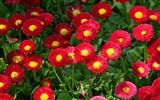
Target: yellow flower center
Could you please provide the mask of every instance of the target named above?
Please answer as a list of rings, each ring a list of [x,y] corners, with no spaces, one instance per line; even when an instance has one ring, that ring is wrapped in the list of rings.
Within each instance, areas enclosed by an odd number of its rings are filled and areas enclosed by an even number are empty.
[[[99,8],[99,13],[100,15],[104,15],[106,13],[106,9],[102,8],[100,10]]]
[[[150,15],[149,18],[155,21],[157,20],[157,16],[155,15]]]
[[[13,58],[13,62],[16,63],[18,63],[22,61],[21,57],[19,56],[14,56]]]
[[[81,13],[81,11],[79,10],[75,10],[72,12],[74,17]]]
[[[17,77],[18,77],[18,73],[14,71],[11,73],[11,78],[13,78],[13,79]]]
[[[143,69],[145,68],[140,67],[136,70],[138,70],[138,72],[142,74],[142,72],[143,74],[145,70]]]
[[[27,45],[23,48],[27,51],[28,50],[30,50],[31,46],[30,45]]]
[[[142,36],[146,35],[147,32],[146,31],[142,31],[141,34]]]
[[[127,87],[125,87],[121,90],[125,93],[128,93],[130,89]]]
[[[68,32],[68,30],[64,28],[60,30],[61,35],[65,36]]]
[[[90,31],[86,30],[83,32],[84,36],[88,37],[89,35],[90,37]]]
[[[160,44],[157,48],[158,51],[160,51]]]
[[[30,31],[32,32],[36,29],[38,28],[34,25],[30,25],[29,28]]]
[[[160,65],[156,62],[154,62],[152,63],[153,67],[158,68],[159,66]]]
[[[0,82],[0,87],[1,89],[4,85],[4,83],[2,82]]]
[[[61,55],[57,55],[56,57],[56,61],[60,62],[62,60],[62,56]]]
[[[51,46],[54,47],[55,47],[59,46],[59,42],[57,41],[53,41]]]
[[[70,60],[73,59],[74,59],[74,53],[69,53],[68,56]]]
[[[32,12],[31,15],[33,16],[37,16],[40,15],[36,12]]]
[[[123,38],[119,38],[118,40],[121,44],[123,42]]]
[[[81,51],[81,55],[84,56],[88,56],[88,50],[85,49]]]
[[[86,19],[82,19],[81,22],[81,24],[89,20]]]
[[[143,13],[139,11],[137,12],[136,12],[134,16],[139,19],[143,17]]]
[[[31,61],[29,64],[29,65],[31,68],[35,68],[38,64],[37,61]]]
[[[17,26],[21,24],[22,22],[22,20],[16,20],[15,25]]]
[[[44,22],[41,22],[42,25],[44,25]]]
[[[115,52],[113,48],[109,48],[107,51],[107,53],[109,56],[113,56]]]
[[[2,30],[6,28],[6,26],[2,24],[0,24],[0,29]]]
[[[40,100],[48,100],[49,96],[48,95],[44,93],[44,95],[43,93],[40,97]]]
[[[99,69],[101,65],[102,64],[98,61],[94,62],[93,66],[95,69]]]
[[[85,3],[86,1],[87,0],[83,0],[81,1]]]

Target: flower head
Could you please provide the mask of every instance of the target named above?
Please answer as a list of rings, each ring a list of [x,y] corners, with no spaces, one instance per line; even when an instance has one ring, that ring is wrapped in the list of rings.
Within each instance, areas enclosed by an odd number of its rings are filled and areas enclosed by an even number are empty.
[[[83,4],[87,4],[89,0],[79,0],[79,2]]]
[[[85,22],[87,22],[89,20],[93,20],[95,19],[91,16],[93,15],[89,15],[91,14],[84,12],[86,13],[81,13],[74,17],[74,19],[72,21],[75,27],[77,28],[82,24]]]
[[[30,40],[24,40],[20,43],[19,48],[19,49],[22,53],[27,54],[32,53],[35,49],[35,45],[34,41]]]
[[[147,61],[147,65],[149,66],[151,70],[156,71],[160,71],[160,61],[156,60],[158,59],[152,58],[148,58]]]
[[[13,4],[17,4],[21,1],[19,0],[5,0],[5,2],[9,5]]]
[[[124,3],[129,2],[129,0],[116,0],[116,2]]]
[[[26,14],[27,18],[33,18],[40,15],[42,12],[43,14],[43,9],[39,7],[34,7],[26,10]]]
[[[149,20],[153,22],[157,22],[159,15],[160,17],[160,12],[156,10],[149,10]]]
[[[54,94],[53,93],[54,91],[49,87],[41,87],[36,90],[35,91],[33,95],[34,100],[53,100],[54,98]]]
[[[14,64],[12,64],[8,66],[4,71],[4,75],[8,76],[11,81],[11,82],[16,83],[21,80],[24,79],[24,71],[22,67],[18,65]]]
[[[31,55],[26,57],[25,56],[24,62],[24,66],[29,70],[34,71],[39,69],[42,64],[42,58],[40,56],[36,55]]]
[[[15,100],[14,97],[13,98],[10,94],[6,93],[0,93],[0,100]]]
[[[153,92],[153,96],[156,97],[154,96],[159,96],[160,92],[160,78],[158,78],[154,80],[152,84],[152,87],[151,88]]]
[[[51,82],[48,78],[44,78],[42,81],[42,86],[49,87],[50,87],[52,83]]]
[[[146,22],[148,20],[149,14],[148,10],[143,6],[135,6],[131,8],[129,13],[132,20],[136,22]]]
[[[52,14],[48,13],[42,13],[38,16],[44,17],[48,24],[49,26],[54,20],[54,18]]]
[[[51,35],[46,38],[44,42],[44,46],[48,49],[53,49],[62,47],[63,45],[64,40],[63,39],[60,35],[54,34],[55,35]]]
[[[154,32],[154,31],[153,27],[149,24],[141,24],[137,26],[133,29],[133,37],[137,40],[144,42],[148,42],[152,39]]]
[[[99,3],[94,5],[92,9],[92,14],[98,18],[104,19],[108,17],[112,14],[112,9],[111,5],[105,2],[99,2]]]
[[[126,31],[122,30],[118,30],[114,31],[111,35],[109,39],[110,41],[115,42],[120,45],[120,46],[123,50],[123,48],[128,48],[126,47],[130,46],[131,42],[131,38],[130,34]]]
[[[60,48],[57,48],[53,50],[49,53],[48,58],[48,60],[51,65],[56,68],[60,68],[65,67],[68,57],[67,53],[64,49]]]
[[[91,98],[89,99],[91,100],[107,100],[105,97],[101,96],[95,96]]]
[[[140,88],[139,88],[137,92],[137,94],[138,100],[151,100],[151,99],[153,92],[151,89],[151,86],[144,86]]]
[[[11,86],[11,82],[9,78],[8,77],[8,76],[1,74],[0,75],[0,93],[4,93],[8,91],[8,90]]]
[[[106,60],[103,56],[95,56],[95,57],[88,61],[87,66],[90,71],[94,73],[100,74],[104,72],[105,72],[108,67],[108,64]]]
[[[66,12],[66,17],[71,20],[73,20],[74,17],[81,13],[82,13],[82,6],[78,5],[72,5],[67,8],[65,14]]]
[[[35,6],[39,4],[40,2],[40,0],[20,0],[20,3],[24,6]]]
[[[6,19],[2,18],[0,18],[0,34],[2,35],[6,35],[10,29],[10,25],[8,21]]]
[[[121,49],[119,45],[117,43],[113,42],[107,42],[101,47],[100,51],[102,56],[104,57],[108,60],[114,60],[118,59],[121,55]]]
[[[150,72],[150,69],[146,63],[142,62],[136,62],[132,65],[132,69],[135,75],[139,77],[143,78],[147,77]]]
[[[72,64],[73,65],[77,63],[77,60],[75,58],[75,54],[74,53],[75,47],[70,46],[66,48],[65,49],[66,53],[67,52],[68,57],[67,64]]]
[[[45,28],[50,24],[44,17],[40,16],[38,16],[34,17],[34,18],[39,20],[41,23],[43,27],[44,28]]]
[[[61,23],[57,25],[54,30],[55,32],[55,34],[59,34],[60,35],[65,39],[70,39],[70,38],[72,34],[71,34],[73,31],[72,25],[71,27],[68,23]]]
[[[37,19],[29,19],[25,21],[22,27],[22,30],[24,34],[28,36],[33,36],[31,37],[35,36],[39,36],[42,31],[43,26],[42,26],[41,22]]]
[[[95,56],[95,52],[94,48],[91,44],[87,43],[82,43],[78,44],[75,48],[74,52],[75,56],[75,60],[76,58],[78,62],[85,63],[86,62]]]
[[[25,55],[21,52],[18,50],[14,50],[10,52],[7,54],[7,62],[10,64],[19,64],[19,65],[23,64],[23,62]]]
[[[117,97],[125,99],[129,99],[135,95],[137,91],[137,88],[132,82],[126,81],[119,83],[115,89],[115,93]]]
[[[9,22],[12,28],[16,30],[22,29],[21,28],[22,26],[26,19],[27,19],[25,15],[23,14],[14,14],[14,15],[10,17]]]

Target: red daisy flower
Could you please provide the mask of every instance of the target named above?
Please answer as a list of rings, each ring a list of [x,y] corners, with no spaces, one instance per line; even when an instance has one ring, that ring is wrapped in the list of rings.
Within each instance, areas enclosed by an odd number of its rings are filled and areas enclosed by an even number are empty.
[[[91,20],[91,19],[81,24],[82,25],[92,26],[92,27],[98,31],[99,29],[100,31],[100,27],[101,28],[99,23],[95,20]]]
[[[49,87],[51,86],[51,81],[47,78],[46,78],[42,80],[42,86]]]
[[[79,2],[83,4],[87,4],[89,0],[79,0]]]
[[[70,46],[71,46],[70,41],[67,40],[63,42],[63,44],[62,48],[64,48],[64,49]]]
[[[145,42],[149,42],[153,36],[154,32],[154,31],[153,27],[149,24],[141,24],[137,26],[133,29],[133,37],[137,40],[144,42],[145,40]]]
[[[21,28],[26,19],[26,16],[23,14],[14,14],[14,15],[10,17],[9,21],[12,28],[16,30],[22,29]]]
[[[73,65],[77,63],[77,59],[76,61],[74,52],[75,48],[71,46],[66,48],[65,49],[66,53],[67,52],[68,57],[67,64],[69,64]]]
[[[111,42],[115,42],[121,46],[119,47],[123,48],[121,49],[129,47],[131,43],[131,38],[130,34],[126,31],[122,30],[118,30],[114,31],[111,35],[109,39]]]
[[[116,0],[116,2],[124,3],[129,2],[129,0]]]
[[[11,82],[8,77],[8,76],[1,74],[0,75],[0,93],[4,93],[8,91],[8,90],[11,86]]]
[[[142,62],[135,62],[132,66],[133,73],[137,76],[143,78],[147,77],[150,72],[150,69],[146,63]]]
[[[10,64],[16,64],[20,65],[24,63],[23,62],[25,55],[21,52],[18,50],[14,50],[10,52],[7,54],[7,62]]]
[[[148,46],[147,51],[149,54],[150,55],[154,58],[159,58],[160,54],[160,38],[157,38],[153,40],[153,42],[152,40]]]
[[[95,52],[94,48],[91,44],[87,43],[82,43],[78,44],[75,48],[74,52],[75,56],[75,59],[79,62],[84,63],[91,59],[95,56]]]
[[[72,34],[71,34],[73,31],[72,25],[71,27],[68,23],[61,23],[57,25],[54,30],[55,32],[55,34],[60,34],[63,38],[69,40],[67,39],[71,39],[70,38]]]
[[[44,17],[46,20],[49,26],[54,20],[54,18],[52,14],[48,13],[42,13],[38,16]]]
[[[112,14],[112,9],[111,5],[105,2],[99,2],[99,3],[94,5],[92,9],[92,14],[98,18],[104,19],[108,17]]]
[[[21,1],[19,0],[5,0],[5,1],[8,5],[13,4],[17,4]]]
[[[160,96],[157,96],[150,99],[151,100],[160,100]]]
[[[39,88],[34,92],[33,96],[34,100],[54,100],[54,96],[53,92],[55,92],[49,87],[41,87]]]
[[[2,18],[0,18],[0,34],[2,35],[6,35],[10,29],[10,25],[8,21],[6,19]]]
[[[39,4],[40,2],[40,0],[20,0],[20,3],[24,6],[35,6]]]
[[[39,69],[42,64],[42,58],[40,56],[36,55],[31,55],[26,57],[25,56],[24,62],[24,66],[29,70],[34,71]]]
[[[105,97],[101,96],[95,96],[90,99],[91,100],[107,100]]]
[[[68,57],[67,53],[64,49],[60,48],[58,48],[53,50],[49,53],[48,58],[48,60],[53,67],[57,68],[61,68],[66,66],[66,64]]]
[[[158,78],[153,81],[151,89],[155,92],[153,92],[153,97],[158,96],[159,96],[160,92],[160,78]]]
[[[94,27],[87,25],[81,25],[77,30],[75,34],[75,35],[77,39],[82,41],[83,42],[88,42],[89,43],[97,37],[98,32]]]
[[[108,64],[106,60],[103,56],[95,56],[94,58],[88,61],[87,66],[90,71],[97,74],[101,74],[106,71],[107,67],[108,69]]]
[[[74,17],[74,19],[72,21],[75,27],[77,28],[82,24],[85,22],[87,22],[89,20],[94,20],[94,18],[92,17],[93,16],[88,13],[86,11],[85,13],[81,13]]]
[[[140,88],[139,87],[137,94],[138,100],[151,100],[152,95],[153,91],[151,91],[151,86],[144,86]]]
[[[12,64],[8,66],[4,71],[4,75],[8,76],[11,81],[11,82],[16,83],[21,80],[24,79],[24,71],[22,67],[16,64]]]
[[[44,42],[44,46],[48,49],[53,49],[62,47],[63,45],[64,40],[63,39],[60,35],[54,34],[55,35],[51,35],[46,38]]]
[[[129,99],[135,95],[137,91],[137,88],[132,82],[126,81],[119,83],[115,89],[115,93],[117,97],[124,99]]]
[[[160,12],[156,10],[149,10],[149,20],[153,22],[157,22],[158,17],[160,16]]]
[[[32,7],[34,8],[27,9],[26,14],[27,18],[32,18],[40,15],[43,11],[43,9],[39,7]]]
[[[72,5],[67,8],[65,14],[66,12],[66,17],[71,20],[73,20],[74,17],[81,13],[82,13],[82,6],[75,4],[77,5]]]
[[[37,19],[29,19],[25,21],[22,27],[22,30],[25,35],[30,36],[39,36],[42,31],[43,26],[42,26],[41,22]]]
[[[131,8],[129,13],[132,20],[136,22],[146,22],[148,20],[149,14],[148,10],[143,6],[135,6]]]
[[[35,43],[31,40],[24,40],[20,43],[19,48],[19,49],[22,53],[27,54],[32,53],[35,49]]]
[[[13,98],[10,94],[6,93],[0,93],[0,100],[15,100],[14,97]]]
[[[114,60],[118,59],[121,55],[121,49],[119,45],[117,43],[113,42],[107,42],[101,47],[100,51],[102,56],[103,56],[108,60]]]
[[[40,16],[36,16],[35,19],[38,19],[41,23],[43,27],[44,28],[45,28],[50,24],[44,17]]]
[[[156,71],[160,71],[160,62],[153,58],[148,58],[147,61],[147,63],[151,70]]]

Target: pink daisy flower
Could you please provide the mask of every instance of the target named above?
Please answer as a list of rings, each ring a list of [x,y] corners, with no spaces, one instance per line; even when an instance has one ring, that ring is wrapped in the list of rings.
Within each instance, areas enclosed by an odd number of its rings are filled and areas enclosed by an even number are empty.
[[[89,99],[90,100],[107,100],[105,97],[101,96],[95,96]]]

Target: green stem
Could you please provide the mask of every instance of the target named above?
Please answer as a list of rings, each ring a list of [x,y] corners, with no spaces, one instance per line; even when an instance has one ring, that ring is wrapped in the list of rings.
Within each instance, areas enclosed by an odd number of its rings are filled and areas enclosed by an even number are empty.
[[[74,89],[74,65],[70,67],[72,67],[72,89]]]
[[[64,74],[62,67],[61,70],[62,76],[65,82],[68,86],[71,92],[72,98],[73,96],[73,91],[71,87],[67,81]]]
[[[22,38],[22,34],[20,29],[18,32],[19,36],[19,40],[21,43]]]
[[[144,49],[144,61],[145,63],[148,57],[147,46],[147,42],[145,42]]]
[[[93,83],[96,78],[96,76],[94,76],[91,80],[89,88],[89,93],[88,93],[91,98],[92,96],[92,91]]]
[[[5,35],[2,35],[3,46],[4,56],[5,54],[4,59],[6,59],[6,55],[8,54],[8,51],[6,47],[5,39]]]
[[[122,68],[125,73],[127,71],[126,67],[125,62],[122,56],[120,58],[121,60]]]
[[[36,71],[33,71],[33,77],[36,82],[41,82],[37,79],[36,75]]]
[[[104,31],[104,20],[102,19],[100,20],[101,24],[101,30],[98,36],[100,39],[103,35]]]
[[[62,85],[62,86],[66,92],[67,93],[69,94],[67,90],[63,84],[63,83],[56,71],[55,67],[54,70],[55,74],[59,81]]]

